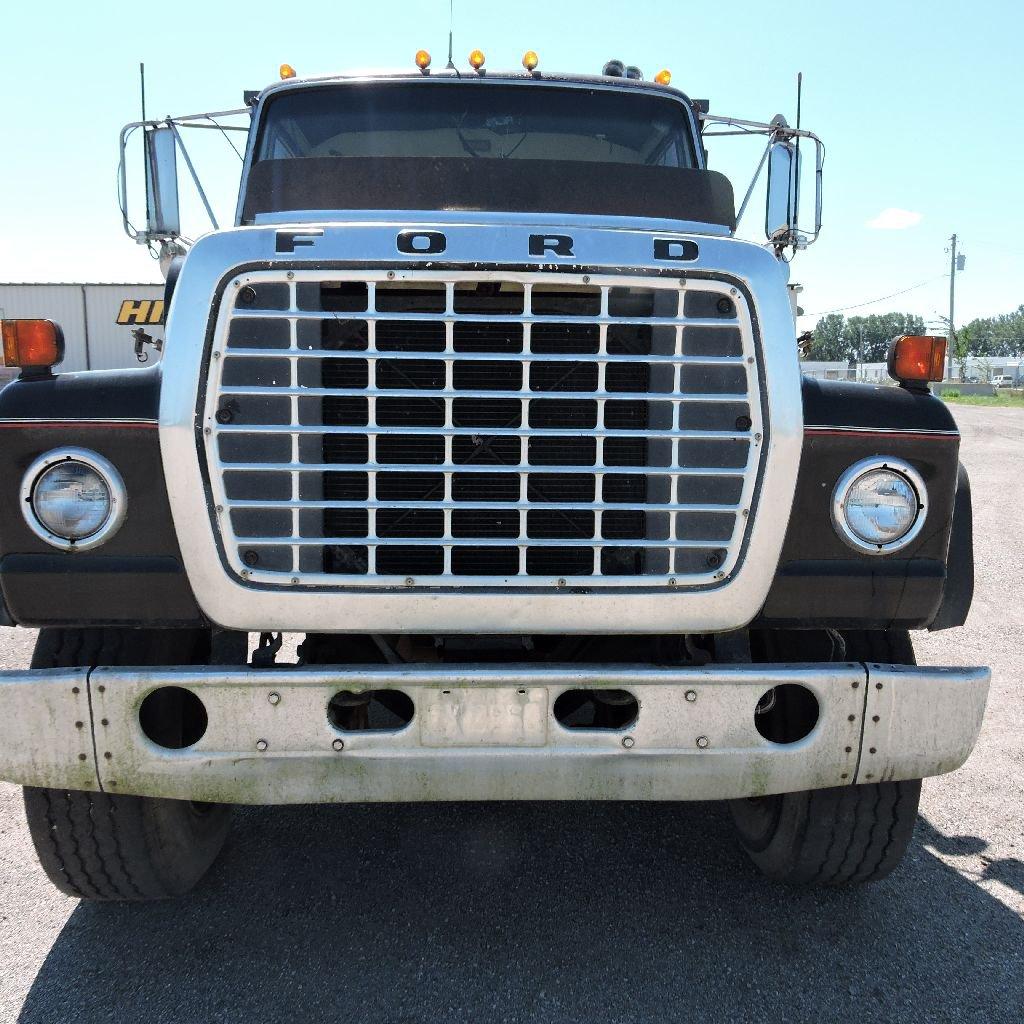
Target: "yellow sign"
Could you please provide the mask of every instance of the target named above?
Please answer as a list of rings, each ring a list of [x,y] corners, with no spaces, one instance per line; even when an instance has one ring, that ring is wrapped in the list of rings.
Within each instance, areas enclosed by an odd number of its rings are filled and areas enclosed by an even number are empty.
[[[115,323],[122,325],[158,325],[163,324],[164,316],[164,299],[153,300],[149,299],[136,300],[126,299],[122,301]]]

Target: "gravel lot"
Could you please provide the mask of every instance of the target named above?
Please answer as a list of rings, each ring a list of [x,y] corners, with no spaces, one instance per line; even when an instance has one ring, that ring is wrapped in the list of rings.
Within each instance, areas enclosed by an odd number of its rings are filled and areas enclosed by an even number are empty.
[[[917,639],[922,664],[991,663],[994,685],[980,745],[964,770],[926,784],[915,846],[903,868],[886,883],[852,892],[791,891],[762,881],[736,848],[724,813],[718,805],[402,805],[240,810],[224,856],[198,892],[186,901],[148,906],[82,905],[53,891],[34,862],[17,788],[0,783],[0,1020],[29,1022],[370,1021],[662,1021],[1020,1021],[1024,1015],[1024,760],[1019,722],[1024,689],[1020,638],[1024,629],[1024,472],[1024,411],[957,406],[976,505],[977,596],[967,628]],[[27,665],[32,634],[2,629],[0,668]]]

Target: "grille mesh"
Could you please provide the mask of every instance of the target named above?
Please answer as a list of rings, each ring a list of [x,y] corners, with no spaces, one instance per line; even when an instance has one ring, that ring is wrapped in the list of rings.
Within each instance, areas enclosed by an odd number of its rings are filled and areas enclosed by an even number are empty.
[[[511,274],[495,278],[436,272],[351,273],[342,277],[273,271],[249,274],[230,289],[222,304],[207,394],[205,443],[217,522],[229,561],[244,578],[295,585],[695,586],[719,579],[733,570],[747,528],[763,430],[751,319],[743,299],[722,282]]]

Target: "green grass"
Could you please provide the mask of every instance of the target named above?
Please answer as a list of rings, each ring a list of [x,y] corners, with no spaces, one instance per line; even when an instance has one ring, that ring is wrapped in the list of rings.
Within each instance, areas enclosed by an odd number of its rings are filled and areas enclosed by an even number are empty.
[[[949,403],[982,406],[1024,408],[1024,390],[1018,389],[1000,389],[994,396],[978,395],[961,395],[957,390],[945,390],[939,396]]]

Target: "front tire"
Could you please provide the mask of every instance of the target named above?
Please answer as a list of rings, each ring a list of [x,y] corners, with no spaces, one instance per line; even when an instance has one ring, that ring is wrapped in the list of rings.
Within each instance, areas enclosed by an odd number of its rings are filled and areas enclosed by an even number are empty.
[[[93,900],[148,900],[178,896],[190,891],[208,870],[222,848],[230,826],[230,806],[105,793],[25,787],[24,798],[29,828],[39,861],[53,885],[70,896]],[[55,629],[40,631],[32,661],[33,668],[111,665],[173,665],[204,664],[209,656],[209,632],[196,630]]]
[[[916,820],[922,781],[911,780],[806,791],[731,802],[732,814],[742,845],[750,858],[766,876],[779,881],[795,884],[841,885],[882,880],[899,865],[911,841]]]
[[[191,890],[211,866],[224,844],[230,825],[230,807],[156,798],[25,787],[24,798],[30,832],[39,861],[52,883],[65,894],[83,899],[136,901],[176,897]]]
[[[882,880],[899,865],[912,840],[921,792],[921,779],[806,791],[730,801],[730,809],[742,846],[762,873],[775,880],[796,884],[842,885]],[[908,631],[903,630],[882,631],[851,631],[835,635],[835,660],[916,664]],[[761,638],[766,659],[771,661],[802,660],[798,648],[802,641],[791,634],[770,634]]]

